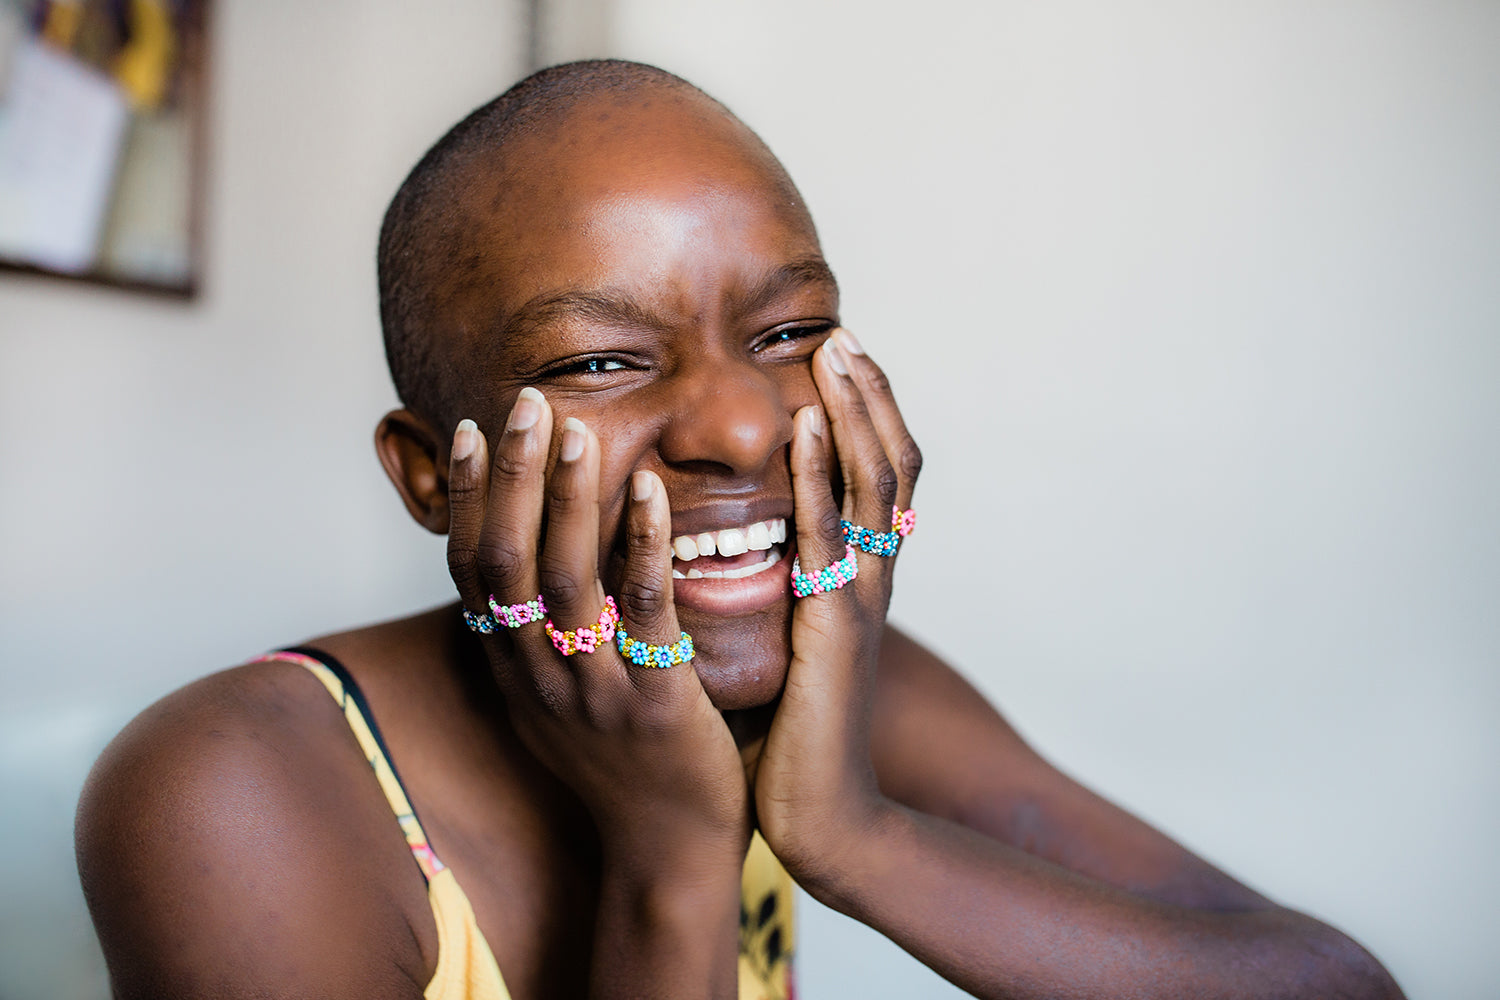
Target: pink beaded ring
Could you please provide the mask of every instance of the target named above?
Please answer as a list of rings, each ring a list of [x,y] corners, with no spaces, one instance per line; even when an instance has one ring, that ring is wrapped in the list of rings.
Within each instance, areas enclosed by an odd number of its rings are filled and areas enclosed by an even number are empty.
[[[916,512],[912,509],[902,510],[899,506],[893,505],[892,514],[892,531],[904,538],[912,533],[916,524]]]
[[[508,628],[514,629],[530,623],[542,620],[547,612],[542,596],[539,594],[534,600],[508,605],[501,605],[493,595],[489,596],[488,601],[494,620]]]
[[[801,573],[799,557],[794,556],[791,572],[791,584],[794,594],[800,598],[833,591],[841,588],[855,579],[858,574],[858,563],[854,546],[847,544],[844,558],[810,574]]]
[[[612,597],[606,595],[605,604],[595,625],[574,630],[560,631],[549,618],[545,623],[546,631],[559,652],[566,656],[576,653],[591,653],[602,645],[608,645],[613,638],[620,623],[620,617],[616,603]]]

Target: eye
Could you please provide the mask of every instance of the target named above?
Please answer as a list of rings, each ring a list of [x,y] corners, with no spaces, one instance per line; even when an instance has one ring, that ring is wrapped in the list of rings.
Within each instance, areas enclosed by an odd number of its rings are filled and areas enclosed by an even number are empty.
[[[752,353],[794,351],[804,346],[812,347],[817,345],[809,342],[825,336],[834,328],[835,324],[828,322],[816,323],[785,327],[771,331],[752,345],[751,349]]]
[[[562,362],[548,369],[544,374],[549,377],[604,374],[624,370],[628,367],[627,362],[617,357],[605,356],[589,356]]]

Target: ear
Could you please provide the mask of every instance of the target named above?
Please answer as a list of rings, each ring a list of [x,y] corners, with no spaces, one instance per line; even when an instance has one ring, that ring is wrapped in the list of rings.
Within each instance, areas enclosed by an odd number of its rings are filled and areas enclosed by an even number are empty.
[[[381,463],[414,520],[435,534],[446,534],[449,528],[449,511],[447,493],[450,446],[449,436],[437,433],[427,421],[406,408],[387,413],[376,428],[375,445]]]

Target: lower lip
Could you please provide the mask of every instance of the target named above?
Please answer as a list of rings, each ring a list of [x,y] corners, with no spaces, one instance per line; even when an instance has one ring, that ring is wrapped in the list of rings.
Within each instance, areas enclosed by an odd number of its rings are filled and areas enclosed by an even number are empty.
[[[766,570],[748,577],[724,578],[672,579],[674,603],[683,608],[714,615],[731,616],[751,613],[790,598],[791,552],[787,552],[784,558]]]

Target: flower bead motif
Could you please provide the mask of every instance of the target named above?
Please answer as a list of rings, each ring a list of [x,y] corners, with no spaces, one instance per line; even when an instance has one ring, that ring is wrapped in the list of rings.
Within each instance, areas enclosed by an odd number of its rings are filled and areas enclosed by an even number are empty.
[[[605,605],[595,625],[574,630],[559,631],[550,619],[545,622],[545,627],[555,647],[565,656],[580,652],[590,653],[596,650],[601,643],[607,643],[614,638],[620,620],[617,605],[612,597],[606,596]]]
[[[913,508],[903,511],[898,507],[893,507],[893,519],[892,523],[893,531],[904,537],[910,535],[916,526],[916,513]]]
[[[846,553],[844,558],[812,574],[801,573],[799,556],[793,558],[791,584],[794,594],[800,598],[840,589],[858,576],[858,564],[854,545],[846,545]]]
[[[634,665],[655,668],[665,668],[694,659],[695,651],[690,633],[683,631],[679,640],[672,644],[655,645],[646,643],[629,636],[622,625],[616,630],[615,640],[621,654]]]
[[[895,532],[878,532],[872,529],[854,524],[845,519],[841,523],[847,543],[865,552],[882,557],[895,556],[901,537]]]
[[[544,602],[540,594],[536,599],[510,605],[501,605],[492,594],[489,599],[489,605],[496,620],[511,630],[542,619],[547,614]]]

